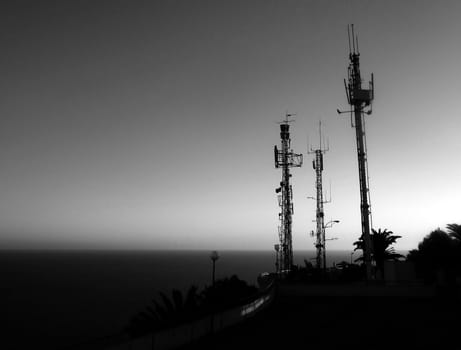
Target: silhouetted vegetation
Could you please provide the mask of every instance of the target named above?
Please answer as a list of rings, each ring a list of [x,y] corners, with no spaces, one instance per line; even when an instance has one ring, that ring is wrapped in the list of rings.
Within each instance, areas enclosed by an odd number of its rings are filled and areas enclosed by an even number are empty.
[[[235,275],[234,275],[229,278],[225,278],[220,280],[217,280],[214,286],[206,287],[201,294],[202,298],[202,306],[210,308],[219,309],[230,307],[236,305],[244,299],[253,296],[258,290],[256,287],[248,285],[245,281],[241,280]]]
[[[416,271],[417,275],[427,283],[454,284],[455,277],[461,275],[461,226],[457,224],[447,224],[448,233],[440,229],[434,230],[419,243],[418,248],[410,251],[407,256],[407,261],[415,262]]]
[[[304,266],[292,265],[291,269],[288,273],[284,274],[283,279],[290,282],[306,282],[319,281],[321,278],[320,274],[323,274],[322,270],[316,269],[310,261],[304,259]]]
[[[197,287],[192,285],[187,292],[184,298],[180,290],[173,289],[171,293],[171,298],[161,292],[158,293],[158,299],[152,299],[152,305],[147,306],[144,310],[138,313],[131,321],[126,330],[132,335],[140,335],[158,329],[170,326],[174,324],[185,322],[195,316],[198,310],[201,297],[197,293]]]
[[[356,264],[351,264],[345,261],[340,262],[333,267],[326,270],[322,268],[318,269],[311,262],[304,258],[304,266],[300,266],[294,265],[289,274],[285,276],[285,280],[291,283],[315,284],[322,283],[320,284],[341,283],[354,282],[362,280],[365,278],[365,270],[363,266]]]
[[[391,260],[395,261],[405,257],[400,254],[395,252],[395,250],[392,246],[401,236],[394,235],[392,231],[388,231],[387,229],[382,230],[380,229],[377,231],[373,229],[370,235],[371,245],[371,257],[375,262],[377,271],[381,273],[382,277],[384,273],[384,262]],[[357,242],[352,243],[357,247],[353,250],[364,250],[364,241],[362,235]],[[358,258],[354,261],[363,261],[364,259],[363,255]]]
[[[198,293],[198,288],[195,286],[190,287],[184,297],[181,291],[173,289],[170,297],[160,292],[157,299],[152,299],[152,304],[148,306],[134,317],[126,329],[131,336],[139,336],[160,329],[178,325],[198,318],[207,314],[237,305],[246,299],[255,295],[258,291],[257,287],[248,285],[245,281],[241,280],[235,275],[228,278],[217,280],[214,286],[206,286],[202,292]]]
[[[365,276],[365,270],[363,266],[356,264],[351,264],[345,261],[341,261],[340,263],[336,264],[336,270],[340,273],[337,273],[337,277],[338,281],[343,282],[351,282],[363,280]]]

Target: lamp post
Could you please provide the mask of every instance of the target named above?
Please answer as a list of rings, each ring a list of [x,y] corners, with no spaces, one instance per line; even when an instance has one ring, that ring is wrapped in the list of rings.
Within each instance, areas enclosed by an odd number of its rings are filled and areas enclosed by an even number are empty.
[[[338,220],[330,220],[330,221],[323,225],[323,266],[324,271],[326,272],[326,241],[329,240],[336,240],[339,238],[335,238],[327,239],[325,237],[325,230],[326,228],[330,228],[334,225],[333,224],[341,222]]]
[[[210,259],[211,259],[213,264],[212,273],[212,286],[214,289],[215,285],[215,264],[218,259],[219,259],[219,255],[217,251],[212,251],[210,255]],[[215,306],[212,305],[212,312],[210,320],[211,324],[210,327],[211,333],[214,333],[215,326],[214,328],[215,311],[214,308]]]
[[[213,265],[212,272],[212,285],[214,288],[215,284],[215,266],[216,260],[220,259],[217,251],[212,251],[210,255],[210,257],[212,261]]]

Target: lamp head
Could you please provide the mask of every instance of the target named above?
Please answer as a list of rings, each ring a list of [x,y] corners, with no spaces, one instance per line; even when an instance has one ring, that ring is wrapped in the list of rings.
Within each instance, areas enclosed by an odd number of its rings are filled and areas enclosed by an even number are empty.
[[[212,251],[210,255],[211,260],[214,261],[218,260],[219,259],[219,255],[217,251]]]

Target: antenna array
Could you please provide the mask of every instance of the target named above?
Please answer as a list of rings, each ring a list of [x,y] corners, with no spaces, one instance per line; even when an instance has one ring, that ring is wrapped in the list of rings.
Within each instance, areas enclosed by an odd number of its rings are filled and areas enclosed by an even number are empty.
[[[279,235],[280,245],[276,247],[277,257],[277,273],[290,271],[293,265],[292,234],[292,215],[294,214],[293,207],[293,198],[292,187],[290,183],[290,168],[295,167],[301,167],[303,159],[302,154],[295,154],[291,148],[291,141],[289,131],[289,123],[293,121],[288,119],[294,115],[286,113],[285,118],[280,124],[281,150],[274,146],[275,168],[282,168],[282,180],[279,187],[275,189],[276,193],[280,193],[278,196],[278,202],[281,209],[279,216],[280,223],[279,228]]]
[[[316,231],[315,236],[316,240],[315,244],[316,250],[316,268],[319,269],[321,268],[326,269],[326,247],[324,215],[324,204],[329,203],[331,201],[324,201],[322,180],[323,164],[323,156],[329,149],[322,145],[322,138],[321,121],[319,121],[319,148],[314,150],[312,147],[308,150],[308,154],[314,154],[315,158],[312,163],[316,176]]]

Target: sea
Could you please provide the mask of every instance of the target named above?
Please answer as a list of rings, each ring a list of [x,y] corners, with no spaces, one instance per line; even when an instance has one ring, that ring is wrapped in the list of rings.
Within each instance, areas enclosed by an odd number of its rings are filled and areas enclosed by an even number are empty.
[[[170,295],[172,288],[184,291],[194,284],[201,290],[212,282],[212,262],[210,258],[210,251],[201,250],[149,251],[87,251],[0,251],[0,282],[2,317],[6,325],[5,340],[9,345],[5,349],[22,349],[34,344],[36,348],[59,349],[69,349],[77,344],[118,333],[127,325],[132,317],[149,305],[152,299],[157,299],[160,291]],[[257,277],[261,272],[273,272],[275,268],[275,251],[218,251],[219,258],[216,262],[216,279],[228,277],[235,275],[255,286]],[[341,261],[351,261],[351,251],[329,251],[327,257],[328,266]],[[304,267],[304,260],[314,262],[315,251],[294,251],[294,263]]]

